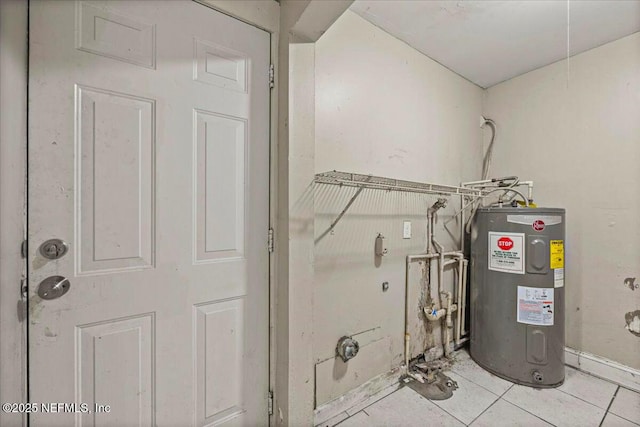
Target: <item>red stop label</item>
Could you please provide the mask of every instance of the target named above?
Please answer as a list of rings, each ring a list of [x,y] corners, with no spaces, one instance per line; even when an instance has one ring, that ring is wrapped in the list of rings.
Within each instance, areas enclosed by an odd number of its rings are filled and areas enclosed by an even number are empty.
[[[545,226],[545,225],[544,221],[540,220],[535,220],[532,224],[532,228],[536,231],[540,231],[544,230]]]
[[[509,250],[513,247],[514,243],[510,238],[506,237],[502,237],[498,239],[497,243],[498,247],[502,250],[508,251]]]

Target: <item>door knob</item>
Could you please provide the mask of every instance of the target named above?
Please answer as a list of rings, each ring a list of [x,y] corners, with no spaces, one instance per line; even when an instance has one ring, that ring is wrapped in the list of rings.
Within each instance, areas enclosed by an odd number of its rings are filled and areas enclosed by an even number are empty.
[[[70,287],[70,281],[66,278],[62,276],[50,276],[42,281],[39,285],[37,292],[39,297],[44,300],[50,300],[58,298],[62,296],[67,293]]]

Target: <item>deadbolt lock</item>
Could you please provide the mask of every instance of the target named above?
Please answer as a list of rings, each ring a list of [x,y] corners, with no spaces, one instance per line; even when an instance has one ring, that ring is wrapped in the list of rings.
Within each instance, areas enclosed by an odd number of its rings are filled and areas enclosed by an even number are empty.
[[[69,247],[67,243],[59,239],[51,239],[46,241],[40,246],[39,251],[42,256],[46,258],[51,260],[55,260],[60,258],[64,256],[68,251]]]

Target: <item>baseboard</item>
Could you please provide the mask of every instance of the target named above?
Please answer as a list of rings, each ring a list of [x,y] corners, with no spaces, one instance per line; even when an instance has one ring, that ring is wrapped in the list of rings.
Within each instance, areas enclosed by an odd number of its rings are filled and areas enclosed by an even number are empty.
[[[339,397],[318,407],[314,412],[314,426],[324,425],[328,421],[345,414],[345,418],[353,414],[353,409],[361,406],[373,398],[383,398],[385,393],[389,394],[393,392],[398,384],[400,375],[400,369],[396,368],[386,373],[376,376],[367,382]]]
[[[620,385],[624,387],[635,391],[640,392],[640,371],[611,360],[585,352],[567,347],[565,347],[565,364],[590,374]]]

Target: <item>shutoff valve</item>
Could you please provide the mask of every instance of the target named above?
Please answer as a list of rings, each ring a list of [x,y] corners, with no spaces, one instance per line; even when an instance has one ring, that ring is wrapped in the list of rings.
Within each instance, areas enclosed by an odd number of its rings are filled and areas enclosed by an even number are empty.
[[[344,362],[346,362],[356,356],[359,350],[359,343],[355,339],[345,336],[339,339],[336,350],[338,355],[341,357]]]

